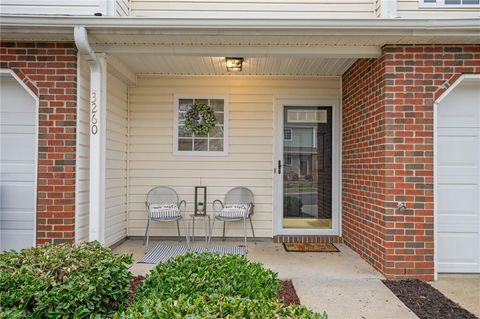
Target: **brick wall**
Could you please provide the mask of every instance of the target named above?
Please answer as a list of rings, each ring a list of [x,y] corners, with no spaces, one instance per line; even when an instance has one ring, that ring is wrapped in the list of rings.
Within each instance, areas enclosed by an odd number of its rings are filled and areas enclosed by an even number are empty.
[[[342,225],[344,241],[375,267],[382,272],[385,256],[384,227],[385,199],[384,188],[385,162],[385,139],[384,130],[385,126],[384,89],[385,82],[384,78],[385,66],[384,57],[377,59],[366,59],[360,60],[351,67],[343,77],[343,108],[342,112],[343,130],[342,170],[343,174]]]
[[[378,60],[358,60],[343,76],[344,129],[343,154],[344,189],[343,200],[343,240],[389,278],[415,277],[424,280],[433,280],[434,266],[433,190],[433,103],[440,95],[463,74],[480,73],[480,45],[397,45],[384,47],[383,54]],[[398,200],[407,202],[408,209],[402,212],[396,208]],[[374,94],[383,96],[379,102]]]
[[[342,243],[342,237],[337,236],[317,235],[276,235],[272,237],[274,243],[291,243],[295,242],[306,243]]]
[[[0,67],[13,70],[25,84],[29,86],[39,97],[38,176],[37,233],[37,243],[72,241],[74,237],[75,197],[76,97],[77,52],[73,43],[37,43],[15,42],[1,42],[0,47]]]

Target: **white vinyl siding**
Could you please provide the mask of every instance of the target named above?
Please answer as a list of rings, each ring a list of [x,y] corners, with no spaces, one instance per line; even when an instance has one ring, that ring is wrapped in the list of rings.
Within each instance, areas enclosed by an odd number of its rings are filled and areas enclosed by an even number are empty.
[[[128,236],[143,236],[146,224],[145,199],[147,192],[152,188],[159,185],[172,186],[179,194],[180,198],[187,201],[187,212],[193,212],[194,186],[208,186],[207,205],[207,213],[212,214],[211,202],[216,199],[222,199],[229,189],[236,186],[247,186],[254,192],[256,204],[253,220],[256,235],[262,237],[271,237],[273,233],[273,152],[274,134],[273,124],[274,118],[273,105],[275,96],[297,96],[303,98],[339,98],[341,85],[339,77],[326,77],[326,78],[222,76],[215,77],[153,76],[140,76],[136,87],[130,89],[130,106],[129,213]],[[172,155],[173,107],[174,95],[186,92],[196,94],[228,95],[229,99],[229,155],[222,157],[204,157],[196,156],[180,157]],[[176,223],[153,223],[151,236],[176,236]],[[227,226],[227,236],[243,236],[243,229],[241,223],[233,223]],[[197,235],[203,235],[203,228],[199,224],[196,228]],[[215,235],[220,235],[221,223],[217,223],[218,227],[215,231]]]
[[[183,19],[200,18],[237,19],[282,19],[339,18],[375,18],[374,7],[374,0],[314,0],[302,1],[274,0],[256,1],[250,0],[234,1],[212,0],[175,0],[171,1],[155,0],[131,0],[131,12],[132,16],[167,18],[179,18]]]
[[[127,99],[128,93],[126,84],[114,76],[109,73],[107,79],[107,114],[106,159],[106,186],[105,195],[106,199],[105,210],[105,245],[109,246],[114,244],[126,237],[127,229],[127,149],[128,145],[127,118]]]
[[[418,0],[398,0],[397,14],[401,18],[430,18],[434,19],[443,18],[471,18],[480,17],[480,10],[471,7],[451,6],[435,6],[430,5],[428,6],[424,5]]]
[[[75,203],[76,207],[75,230],[75,242],[81,242],[88,241],[89,233],[89,148],[90,144],[89,139],[89,107],[90,85],[90,72],[88,64],[85,60],[78,58],[78,82],[77,115],[77,142],[76,175],[76,199]]]
[[[96,13],[100,13],[104,15],[127,16],[130,14],[130,0],[0,0],[0,14],[16,14],[69,15],[85,15],[90,16]]]
[[[29,14],[64,15],[92,15],[97,12],[106,15],[107,1],[105,0],[84,0],[80,1],[66,0],[2,0],[0,6],[0,14]]]

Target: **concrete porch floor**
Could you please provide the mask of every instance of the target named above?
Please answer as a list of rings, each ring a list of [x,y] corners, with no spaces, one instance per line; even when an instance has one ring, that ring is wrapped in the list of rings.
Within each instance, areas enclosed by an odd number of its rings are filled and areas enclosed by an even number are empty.
[[[331,319],[354,319],[358,318],[367,319],[402,319],[417,318],[381,281],[384,277],[369,265],[347,246],[342,244],[336,244],[341,253],[287,253],[281,244],[275,244],[271,242],[258,242],[257,244],[249,243],[248,259],[261,263],[279,274],[279,278],[292,280],[302,304],[319,312],[326,311]],[[117,253],[132,253],[136,262],[144,255],[144,248],[141,240],[128,240],[113,250]],[[156,265],[135,263],[130,270],[136,275],[145,275]],[[227,242],[212,243],[228,246],[239,244],[240,242]],[[197,241],[195,245],[203,245],[203,241]],[[151,241],[150,248],[154,246],[155,241]],[[171,244],[179,244],[172,240]]]

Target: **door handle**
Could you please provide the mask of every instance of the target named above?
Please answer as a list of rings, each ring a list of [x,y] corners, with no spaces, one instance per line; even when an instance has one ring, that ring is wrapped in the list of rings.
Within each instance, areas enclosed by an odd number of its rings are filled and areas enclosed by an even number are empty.
[[[282,165],[282,161],[280,160],[278,160],[278,174],[280,174],[283,172],[281,171]]]

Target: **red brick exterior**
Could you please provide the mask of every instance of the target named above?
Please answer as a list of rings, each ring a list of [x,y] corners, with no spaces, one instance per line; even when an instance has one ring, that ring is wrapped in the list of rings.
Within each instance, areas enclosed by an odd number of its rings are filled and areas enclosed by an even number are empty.
[[[342,123],[343,138],[342,159],[342,180],[343,184],[342,203],[342,234],[345,242],[379,270],[383,272],[383,262],[385,258],[385,224],[384,220],[385,208],[384,179],[385,175],[384,158],[385,137],[384,130],[385,122],[384,91],[385,81],[384,77],[385,69],[385,60],[383,56],[378,59],[366,59],[357,61],[344,75],[342,83],[343,98]]]
[[[343,75],[343,238],[346,243],[389,278],[415,277],[424,280],[432,280],[434,272],[433,169],[433,103],[440,95],[463,74],[480,74],[480,45],[399,45],[384,47],[382,56],[378,59],[362,59],[357,62]],[[396,208],[398,201],[406,201],[408,209],[402,212]]]
[[[74,237],[75,199],[76,119],[77,52],[73,43],[37,43],[15,42],[2,42],[0,46],[0,67],[13,70],[22,81],[36,93],[39,99],[38,175],[37,226],[37,243],[72,241]]]
[[[390,278],[416,277],[425,280],[433,279],[434,270],[433,201],[433,102],[462,74],[480,73],[480,45],[397,45],[384,47],[382,56],[377,59],[359,59],[343,76],[343,215],[342,220],[343,238],[332,236],[275,236],[275,242],[298,240],[309,242],[345,242],[376,268]],[[2,42],[0,48],[0,67],[13,70],[39,97],[38,201],[37,206],[37,243],[70,241],[74,240],[75,195],[77,53],[73,43],[44,43]],[[405,201],[408,207],[407,211],[399,211],[396,207],[398,201]]]

